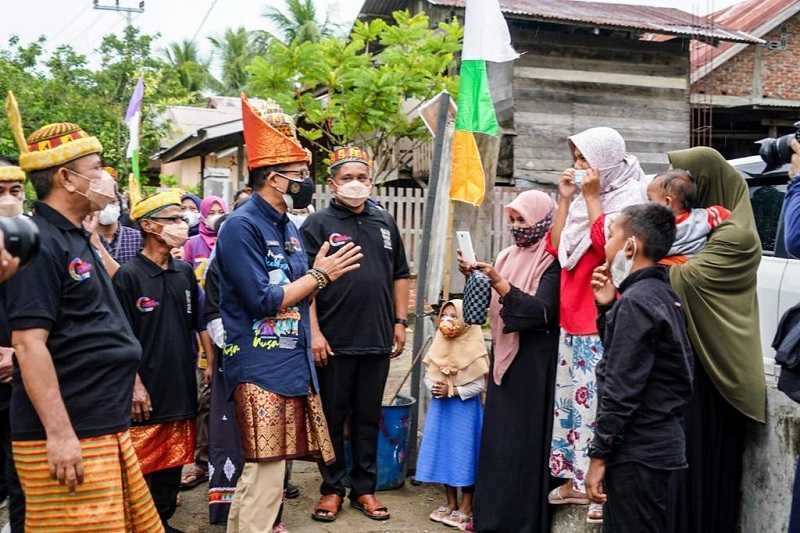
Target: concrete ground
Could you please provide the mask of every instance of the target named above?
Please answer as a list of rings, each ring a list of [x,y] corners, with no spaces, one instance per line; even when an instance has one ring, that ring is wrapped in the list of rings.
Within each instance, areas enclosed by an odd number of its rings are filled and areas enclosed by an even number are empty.
[[[285,506],[284,520],[291,533],[385,533],[424,533],[448,530],[443,526],[439,526],[429,521],[428,514],[443,501],[443,494],[438,488],[429,486],[413,486],[409,483],[400,489],[378,493],[378,498],[389,508],[392,518],[384,522],[372,521],[345,505],[336,522],[329,524],[315,523],[309,516],[318,499],[319,477],[315,465],[295,462],[293,470],[293,482],[301,488],[301,498],[288,501]],[[189,533],[204,532],[225,533],[225,527],[208,525],[207,489],[204,485],[192,491],[182,493],[182,503],[171,523],[175,527]]]
[[[284,513],[284,521],[292,533],[310,533],[314,532],[337,533],[384,533],[425,533],[450,529],[431,522],[428,518],[429,513],[444,502],[444,494],[438,487],[426,486],[413,486],[409,481],[400,489],[378,493],[378,498],[388,507],[393,518],[384,522],[371,521],[346,504],[335,523],[325,524],[314,522],[309,516],[319,496],[320,478],[315,464],[303,462],[294,462],[292,482],[301,488],[301,498],[287,502]],[[188,533],[205,532],[224,533],[225,527],[208,525],[207,486],[202,485],[194,490],[182,493],[181,505],[171,523],[175,527]],[[393,361],[386,387],[385,402],[393,394],[410,368],[412,359],[410,347],[413,333],[409,331],[406,353]],[[403,388],[404,395],[409,393],[410,377]]]

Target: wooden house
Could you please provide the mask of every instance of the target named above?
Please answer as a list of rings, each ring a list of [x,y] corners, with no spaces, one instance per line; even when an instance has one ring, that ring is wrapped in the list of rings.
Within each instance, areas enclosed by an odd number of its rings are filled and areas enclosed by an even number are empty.
[[[694,43],[692,50],[692,93],[693,115],[698,123],[695,129],[704,132],[703,144],[712,145],[729,158],[745,157],[755,154],[757,150],[755,142],[766,137],[774,137],[794,131],[793,124],[800,120],[800,0],[749,0],[709,15],[710,23],[737,29],[763,39],[763,43],[755,46],[731,42],[713,48],[704,43]]]
[[[745,44],[761,42],[745,32],[730,30],[676,9],[565,0],[499,0],[508,22],[514,47],[522,55],[515,63],[511,82],[513,103],[508,114],[500,118],[505,134],[498,175],[520,185],[527,183],[552,185],[571,161],[567,140],[568,136],[594,126],[616,127],[626,139],[629,151],[637,155],[647,172],[654,172],[666,166],[666,152],[690,146],[690,41],[699,40],[714,45],[724,42]],[[378,17],[387,18],[396,10],[426,11],[434,22],[463,16],[464,0],[366,0],[359,17],[366,19]]]

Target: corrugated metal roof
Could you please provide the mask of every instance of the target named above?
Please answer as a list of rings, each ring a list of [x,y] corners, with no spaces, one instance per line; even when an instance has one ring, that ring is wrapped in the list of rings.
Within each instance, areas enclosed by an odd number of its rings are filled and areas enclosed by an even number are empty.
[[[608,28],[615,28],[667,35],[676,35],[698,39],[728,41],[744,43],[757,43],[761,41],[744,32],[730,29],[717,25],[711,25],[705,17],[697,17],[678,9],[668,8],[570,0],[500,0],[502,10],[508,15],[515,15],[524,18],[552,21]],[[366,0],[362,13],[371,15],[388,14],[394,10],[408,7],[409,2],[400,0]],[[464,0],[426,0],[429,4],[447,7],[464,8]]]
[[[800,11],[800,0],[749,0],[711,14],[707,17],[713,23],[747,33],[759,38],[763,37],[777,26]],[[723,43],[716,48],[703,43],[695,43],[692,48],[692,64],[693,70],[698,71],[714,62],[718,58],[730,51],[735,45],[731,43]]]

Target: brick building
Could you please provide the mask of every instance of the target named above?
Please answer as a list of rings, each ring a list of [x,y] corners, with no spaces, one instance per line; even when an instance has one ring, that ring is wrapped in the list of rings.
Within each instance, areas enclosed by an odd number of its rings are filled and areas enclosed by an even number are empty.
[[[716,48],[696,41],[692,47],[692,128],[694,144],[705,144],[713,146],[730,158],[754,155],[758,148],[752,143],[765,137],[781,135],[793,131],[792,125],[800,119],[800,0],[750,0],[710,15],[712,23],[746,32],[764,40],[765,44],[755,45],[723,43]]]

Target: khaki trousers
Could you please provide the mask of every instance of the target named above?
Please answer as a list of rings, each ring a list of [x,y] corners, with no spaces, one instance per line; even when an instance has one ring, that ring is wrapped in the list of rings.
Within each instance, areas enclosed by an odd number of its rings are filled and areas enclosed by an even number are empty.
[[[228,518],[227,533],[271,533],[282,503],[284,490],[284,478],[286,470],[286,460],[270,462],[246,462],[241,475],[237,483]]]

